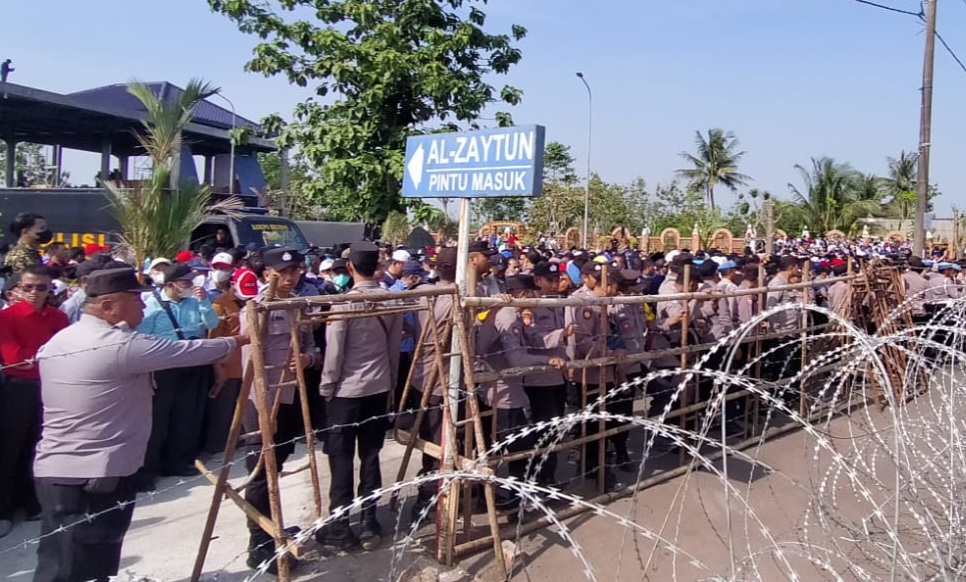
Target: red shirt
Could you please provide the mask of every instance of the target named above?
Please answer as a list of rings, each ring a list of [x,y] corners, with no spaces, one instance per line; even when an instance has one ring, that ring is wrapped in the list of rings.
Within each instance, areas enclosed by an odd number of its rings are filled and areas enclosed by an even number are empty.
[[[70,325],[66,314],[53,307],[46,306],[38,312],[25,301],[21,301],[0,312],[0,356],[4,365],[16,364],[35,357],[40,347],[50,340],[55,334]],[[3,373],[11,377],[40,380],[39,369],[35,363],[28,367],[6,368]]]

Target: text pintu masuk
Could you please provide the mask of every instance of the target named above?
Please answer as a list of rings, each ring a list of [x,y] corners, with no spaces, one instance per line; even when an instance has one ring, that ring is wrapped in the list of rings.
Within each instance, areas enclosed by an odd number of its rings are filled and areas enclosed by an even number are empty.
[[[545,131],[542,126],[523,126],[459,133],[445,133],[411,137],[407,141],[403,187],[403,196],[415,198],[452,198],[520,196],[539,196],[542,189],[542,168]]]

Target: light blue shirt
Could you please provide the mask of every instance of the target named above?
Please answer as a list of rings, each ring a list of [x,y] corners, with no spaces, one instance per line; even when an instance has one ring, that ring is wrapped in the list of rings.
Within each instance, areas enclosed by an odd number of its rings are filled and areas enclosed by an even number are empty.
[[[69,324],[77,323],[80,319],[83,313],[83,309],[86,299],[86,292],[82,289],[78,289],[58,308],[68,316]]]
[[[199,339],[207,337],[207,331],[215,329],[220,321],[208,298],[200,302],[194,297],[184,298],[177,302],[171,300],[162,289],[159,294],[163,302],[168,305],[185,339]],[[145,300],[144,318],[137,331],[144,334],[159,338],[173,340],[179,339],[176,331],[164,308],[158,301],[154,294],[148,294]]]

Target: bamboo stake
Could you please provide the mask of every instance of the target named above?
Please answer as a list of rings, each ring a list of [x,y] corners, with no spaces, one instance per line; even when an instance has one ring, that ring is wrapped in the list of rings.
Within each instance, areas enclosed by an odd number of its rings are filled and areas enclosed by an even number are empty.
[[[222,464],[217,477],[209,509],[191,576],[191,582],[198,582],[202,573],[222,501],[226,491],[231,489],[228,484],[232,458],[236,449],[242,429],[245,406],[248,400],[253,378],[251,360],[244,371],[241,388],[237,399],[229,432],[222,458]]]
[[[309,404],[304,370],[301,365],[296,365],[296,375],[306,442],[306,447],[309,465],[311,469],[311,480],[317,519],[322,516],[322,503],[317,460],[315,452],[315,438]],[[296,312],[295,321],[290,321],[291,351],[295,358],[299,358],[301,354],[301,340],[299,336],[302,322],[303,310]],[[281,395],[281,390],[277,393]]]

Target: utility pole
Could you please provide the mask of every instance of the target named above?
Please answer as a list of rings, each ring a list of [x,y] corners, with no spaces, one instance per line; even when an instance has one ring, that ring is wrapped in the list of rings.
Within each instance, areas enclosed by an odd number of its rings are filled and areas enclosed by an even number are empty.
[[[931,128],[933,85],[933,78],[936,32],[936,20],[937,0],[925,0],[925,47],[923,73],[919,152],[917,176],[917,194],[915,224],[913,244],[915,253],[920,256],[924,254],[926,244],[925,235],[925,217],[929,185],[929,158],[931,142]]]

